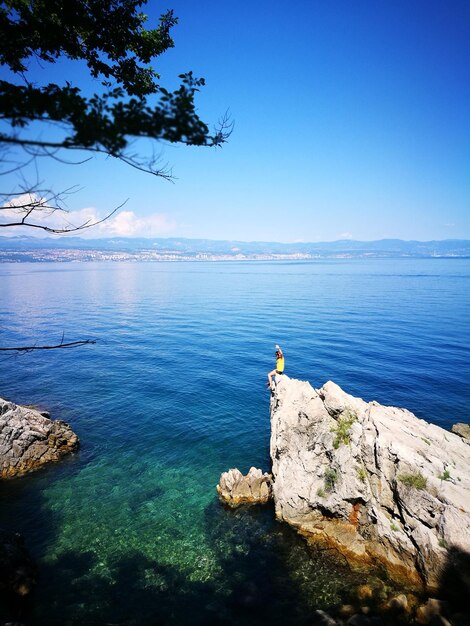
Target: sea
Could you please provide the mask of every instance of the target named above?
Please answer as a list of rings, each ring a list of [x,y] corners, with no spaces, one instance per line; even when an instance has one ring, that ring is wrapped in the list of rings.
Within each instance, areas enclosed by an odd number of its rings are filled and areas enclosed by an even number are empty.
[[[73,348],[0,354],[0,396],[19,404],[35,405],[70,424],[81,440],[80,452],[25,477],[0,483],[0,527],[20,531],[41,572],[36,591],[27,603],[0,605],[0,620],[20,621],[28,626],[83,625],[117,625],[314,624],[318,610],[330,611],[348,601],[358,585],[371,582],[367,573],[352,572],[333,552],[311,550],[295,531],[275,520],[272,505],[228,509],[218,501],[215,487],[222,472],[237,466],[244,474],[252,465],[269,472],[269,396],[265,377],[275,364],[275,343],[283,347],[287,376],[308,381],[317,389],[330,379],[354,396],[408,409],[418,416],[449,430],[453,422],[470,422],[470,259],[448,258],[364,258],[301,261],[4,263],[0,265],[0,347],[37,346],[89,339],[97,343]]]

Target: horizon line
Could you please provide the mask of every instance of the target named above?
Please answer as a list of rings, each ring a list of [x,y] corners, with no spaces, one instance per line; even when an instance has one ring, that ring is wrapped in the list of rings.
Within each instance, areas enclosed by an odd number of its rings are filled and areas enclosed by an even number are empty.
[[[25,234],[18,235],[2,233],[0,227],[0,239],[30,239],[38,242],[50,240],[54,241],[71,239],[73,237],[87,242],[105,240],[169,240],[202,241],[240,243],[250,244],[255,243],[289,245],[313,245],[339,243],[364,243],[387,242],[422,243],[445,242],[470,242],[470,238],[420,239],[405,239],[398,237],[386,237],[375,239],[364,239],[348,238],[328,240],[308,241],[301,240],[289,241],[250,239],[211,238],[207,237],[171,236],[152,236],[154,237],[121,235],[105,236],[93,238],[83,237],[77,234],[72,233],[65,233],[58,235],[50,234],[43,236],[37,236]]]

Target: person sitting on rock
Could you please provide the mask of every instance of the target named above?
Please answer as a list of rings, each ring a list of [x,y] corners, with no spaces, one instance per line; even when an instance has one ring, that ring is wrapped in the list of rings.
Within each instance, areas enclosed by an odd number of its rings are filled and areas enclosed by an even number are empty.
[[[271,390],[275,390],[275,384],[272,377],[276,375],[282,375],[284,371],[284,356],[282,351],[279,345],[276,345],[276,350],[275,354],[276,358],[276,368],[268,373],[268,385]]]

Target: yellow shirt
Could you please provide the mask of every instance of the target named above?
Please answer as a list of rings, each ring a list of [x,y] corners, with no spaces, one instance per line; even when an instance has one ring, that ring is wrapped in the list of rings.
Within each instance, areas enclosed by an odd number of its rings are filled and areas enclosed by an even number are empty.
[[[276,360],[276,371],[281,372],[285,371],[284,370],[284,357],[281,357]]]

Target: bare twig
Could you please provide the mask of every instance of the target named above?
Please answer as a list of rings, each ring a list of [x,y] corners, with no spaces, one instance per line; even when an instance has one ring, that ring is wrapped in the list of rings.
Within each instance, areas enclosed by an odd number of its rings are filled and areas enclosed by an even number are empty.
[[[10,211],[19,215],[18,219],[13,219],[9,222],[0,223],[0,228],[17,227],[22,226],[42,230],[48,233],[55,234],[62,234],[84,230],[99,224],[107,220],[118,211],[127,203],[129,199],[126,200],[110,212],[103,218],[99,220],[94,220],[90,219],[82,223],[77,226],[69,222],[67,226],[61,227],[56,227],[41,223],[34,219],[34,216],[40,214],[50,216],[57,211],[64,215],[70,212],[63,205],[65,196],[75,193],[79,188],[76,186],[71,187],[59,193],[54,193],[53,191],[41,189],[38,186],[26,188],[20,186],[21,192],[0,193],[0,200],[10,199],[14,196],[20,197],[23,195],[29,196],[29,200],[20,204],[16,203],[12,200],[0,207],[0,211]]]
[[[138,159],[136,155],[119,152],[113,153],[104,147],[96,146],[86,147],[73,145],[66,142],[52,142],[24,139],[13,136],[9,137],[0,133],[0,144],[12,145],[21,147],[29,156],[36,157],[51,156],[51,151],[55,154],[62,149],[84,151],[111,156],[138,170],[172,182],[173,176],[166,167],[160,168],[155,167],[156,161],[150,158],[147,163],[144,159]],[[140,137],[144,138],[147,136],[143,135]],[[60,160],[57,156],[55,160]]]
[[[0,347],[0,351],[5,352],[9,351],[10,352],[21,352],[25,353],[34,351],[39,350],[46,350],[68,348],[75,347],[81,345],[92,344],[96,344],[96,340],[81,340],[77,341],[65,343],[61,342],[62,343],[56,345],[34,346],[30,346],[14,347],[6,348]]]

